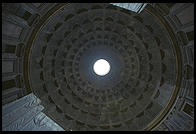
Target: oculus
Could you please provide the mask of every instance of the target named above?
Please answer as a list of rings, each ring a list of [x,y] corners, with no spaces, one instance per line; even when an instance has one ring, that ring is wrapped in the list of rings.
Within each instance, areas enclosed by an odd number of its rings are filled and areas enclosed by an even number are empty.
[[[103,76],[109,73],[110,69],[110,65],[108,61],[107,63],[107,61],[103,59],[100,59],[98,60],[94,63],[93,68],[94,72],[98,75]]]

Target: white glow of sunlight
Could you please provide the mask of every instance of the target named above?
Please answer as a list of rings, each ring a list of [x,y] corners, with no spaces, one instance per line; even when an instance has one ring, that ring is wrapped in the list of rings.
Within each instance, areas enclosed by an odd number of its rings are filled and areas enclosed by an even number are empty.
[[[100,59],[98,60],[94,63],[93,69],[94,71],[97,75],[103,76],[109,73],[110,69],[110,65],[107,61],[103,59]]]

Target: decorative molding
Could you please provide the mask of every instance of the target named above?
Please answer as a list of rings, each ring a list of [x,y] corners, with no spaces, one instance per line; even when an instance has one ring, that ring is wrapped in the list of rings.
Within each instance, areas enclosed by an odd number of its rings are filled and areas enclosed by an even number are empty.
[[[109,3],[111,4],[115,6],[116,6],[130,10],[134,12],[139,13],[144,9],[147,4],[148,3]]]
[[[33,128],[37,128],[34,130],[41,130],[43,131],[48,130],[52,130],[63,131],[63,129],[57,124],[48,117],[43,113],[41,112],[44,108],[41,104],[40,106],[41,101],[32,93],[30,94],[25,96],[15,101],[10,103],[3,106],[2,121],[2,125],[3,131],[15,131],[32,130]],[[29,125],[30,123],[30,127]]]

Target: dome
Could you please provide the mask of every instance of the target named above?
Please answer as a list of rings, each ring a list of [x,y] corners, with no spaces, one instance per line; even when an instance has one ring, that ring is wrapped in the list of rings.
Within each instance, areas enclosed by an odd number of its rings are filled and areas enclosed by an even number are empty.
[[[65,130],[99,131],[108,130],[118,131],[165,130],[180,130],[181,124],[176,126],[180,119],[189,122],[189,126],[183,130],[193,130],[193,101],[188,101],[183,95],[183,91],[187,91],[186,96],[192,96],[194,101],[193,90],[193,61],[191,56],[194,52],[192,48],[194,44],[194,38],[192,38],[194,31],[192,27],[186,28],[191,17],[186,20],[182,20],[177,12],[183,6],[179,4],[149,4],[139,13],[134,12],[108,3],[70,3],[64,4],[60,4],[49,4],[47,10],[43,4],[37,12],[29,14],[30,18],[37,20],[32,22],[28,18],[28,13],[22,18],[28,20],[23,23],[26,34],[21,34],[22,46],[22,50],[17,49],[19,54],[23,51],[24,52],[20,59],[22,62],[22,71],[18,77],[23,80],[23,87],[25,91],[22,96],[28,93],[34,93],[41,100],[41,104],[44,108],[43,112],[58,124]],[[177,20],[171,14],[176,13],[181,22],[179,26]],[[3,9],[6,11],[13,5],[5,4]],[[185,61],[184,54],[186,53],[189,61]],[[181,112],[187,116],[181,119]],[[184,14],[193,11],[187,9]],[[177,122],[172,124],[172,121]],[[183,85],[186,81],[188,83]]]

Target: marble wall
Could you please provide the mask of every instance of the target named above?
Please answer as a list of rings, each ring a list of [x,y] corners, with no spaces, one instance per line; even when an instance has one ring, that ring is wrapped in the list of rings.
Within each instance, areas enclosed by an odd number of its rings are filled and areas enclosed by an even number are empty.
[[[5,131],[64,131],[64,129],[62,128],[52,120],[43,113],[42,110],[45,108],[39,103],[41,103],[40,99],[39,99],[32,93],[31,93],[19,99],[7,104],[2,107],[2,130]]]

